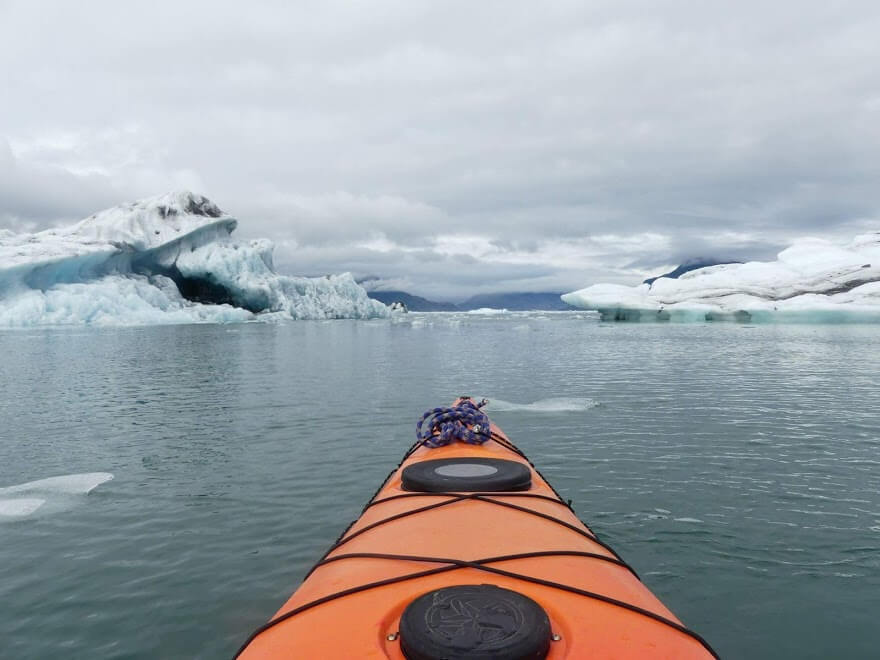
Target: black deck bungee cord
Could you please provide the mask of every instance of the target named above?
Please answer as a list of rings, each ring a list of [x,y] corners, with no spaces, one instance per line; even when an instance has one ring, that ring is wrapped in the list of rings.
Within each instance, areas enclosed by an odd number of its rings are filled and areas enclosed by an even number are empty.
[[[583,529],[545,513],[510,503],[491,499],[497,497],[524,497],[547,500],[567,507],[565,502],[538,494],[522,493],[405,493],[369,503],[367,507],[392,500],[410,497],[447,497],[444,501],[405,511],[374,522],[350,534],[346,534],[357,521],[353,521],[346,530],[309,571],[303,579],[307,579],[334,551],[349,541],[365,533],[383,525],[406,517],[468,500],[475,500],[506,507],[528,514],[536,516],[562,526],[584,537],[606,550],[638,579],[640,578],[634,569],[623,561],[614,549],[599,539],[589,529]]]

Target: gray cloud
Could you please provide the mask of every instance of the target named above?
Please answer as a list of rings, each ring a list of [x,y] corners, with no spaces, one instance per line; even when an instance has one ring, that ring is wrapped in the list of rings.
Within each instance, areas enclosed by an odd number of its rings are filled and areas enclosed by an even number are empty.
[[[631,282],[688,256],[734,255],[764,259],[803,234],[843,237],[876,225],[880,203],[880,71],[877,67],[880,11],[874,2],[678,2],[430,3],[255,2],[240,6],[203,2],[50,4],[0,1],[0,228],[38,228],[88,214],[102,206],[175,188],[194,188],[242,219],[239,232],[278,241],[277,264],[294,273],[352,270],[406,283],[417,293],[465,297],[460,289],[574,289],[598,280]]]
[[[0,138],[0,227],[6,225],[22,230],[31,229],[51,220],[71,220],[90,214],[92,209],[114,203],[118,196],[113,194],[110,182],[100,175],[86,175],[78,176],[66,169],[49,165],[21,162],[14,155],[6,142]]]

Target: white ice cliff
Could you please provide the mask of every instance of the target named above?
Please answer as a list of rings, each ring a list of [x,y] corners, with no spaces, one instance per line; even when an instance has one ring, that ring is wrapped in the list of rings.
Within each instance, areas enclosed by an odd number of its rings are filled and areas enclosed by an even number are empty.
[[[389,308],[369,298],[349,273],[318,278],[288,277],[275,273],[272,260],[273,244],[266,240],[239,242],[230,237],[238,223],[206,198],[187,192],[179,192],[126,204],[97,213],[72,226],[23,235],[0,231],[0,327],[53,324],[129,324],[243,321],[258,318],[326,319],[387,317]]]
[[[718,265],[690,271],[676,279],[662,277],[649,284],[634,286],[598,284],[561,296],[566,303],[581,308],[598,311],[605,320],[652,320],[697,321],[709,320],[828,322],[880,322],[880,233],[860,235],[847,245],[838,245],[822,239],[804,239],[779,253],[776,261]]]

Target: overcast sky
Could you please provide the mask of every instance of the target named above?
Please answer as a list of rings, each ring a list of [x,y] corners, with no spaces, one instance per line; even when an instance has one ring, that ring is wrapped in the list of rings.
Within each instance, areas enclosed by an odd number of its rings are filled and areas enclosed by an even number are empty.
[[[437,298],[457,298],[497,290],[564,291],[603,281],[631,283],[688,257],[769,258],[793,239],[807,234],[842,239],[880,226],[880,4],[875,1],[718,2],[514,1],[224,2],[53,2],[0,0],[0,228],[26,232],[73,220],[117,203],[177,189],[198,191],[240,219],[239,234],[275,240],[278,270],[302,275],[345,271],[380,277],[383,285]]]

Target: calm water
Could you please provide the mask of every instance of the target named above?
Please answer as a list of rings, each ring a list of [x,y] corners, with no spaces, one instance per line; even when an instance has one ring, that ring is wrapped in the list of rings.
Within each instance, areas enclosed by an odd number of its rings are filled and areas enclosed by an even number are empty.
[[[36,330],[0,333],[0,488],[57,475],[107,471],[116,477],[86,495],[45,493],[46,504],[31,515],[0,518],[0,656],[6,658],[224,658],[281,605],[308,568],[350,520],[414,438],[414,423],[422,410],[468,393],[531,406],[502,405],[492,416],[604,539],[611,543],[665,602],[727,658],[876,658],[880,599],[880,326],[602,325],[585,314],[505,315],[410,315],[405,322],[321,322],[114,329]]]

